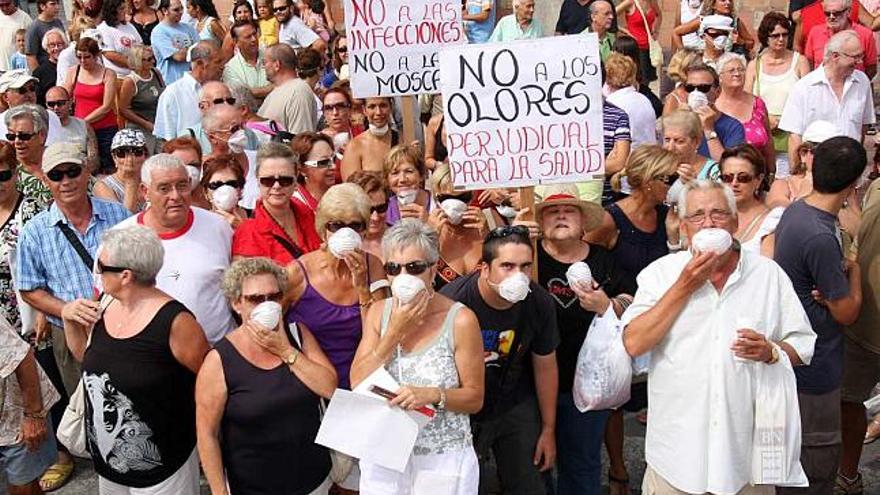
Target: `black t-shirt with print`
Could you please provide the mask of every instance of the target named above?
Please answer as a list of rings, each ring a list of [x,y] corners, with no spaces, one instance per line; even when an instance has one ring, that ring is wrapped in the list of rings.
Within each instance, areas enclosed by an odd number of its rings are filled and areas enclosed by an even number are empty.
[[[524,400],[535,396],[534,374],[531,362],[531,354],[546,355],[555,351],[559,343],[559,333],[556,326],[556,308],[550,295],[534,282],[530,284],[531,292],[526,299],[505,310],[498,310],[486,304],[479,292],[478,283],[480,271],[457,279],[445,286],[440,292],[447,297],[464,304],[474,312],[478,319],[483,339],[486,368],[486,390],[483,410],[476,416],[479,421],[498,416]]]

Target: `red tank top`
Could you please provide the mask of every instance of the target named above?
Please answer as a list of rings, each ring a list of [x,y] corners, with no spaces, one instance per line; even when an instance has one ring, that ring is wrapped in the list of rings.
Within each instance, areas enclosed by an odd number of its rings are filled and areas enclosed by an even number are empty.
[[[91,85],[76,81],[74,88],[73,95],[75,103],[75,108],[74,115],[79,118],[83,119],[102,105],[104,96],[104,89],[105,85],[103,81],[99,84]],[[115,127],[118,125],[115,112],[112,110],[98,121],[92,124],[92,128],[96,130]]]
[[[633,13],[625,16],[627,28],[641,50],[645,50],[649,49],[649,43],[648,34],[640,10],[634,6]],[[647,7],[647,17],[648,25],[652,27],[656,19],[656,14],[650,5],[644,5],[648,2],[643,1],[639,4],[644,8]]]

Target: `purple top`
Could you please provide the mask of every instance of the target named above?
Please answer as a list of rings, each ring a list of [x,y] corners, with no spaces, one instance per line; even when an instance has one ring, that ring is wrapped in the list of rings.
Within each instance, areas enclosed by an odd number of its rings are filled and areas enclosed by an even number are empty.
[[[362,335],[362,324],[359,304],[341,305],[330,302],[311,285],[308,274],[300,260],[295,259],[303,272],[306,283],[306,288],[302,295],[289,309],[286,316],[288,322],[302,323],[312,332],[322,349],[336,369],[340,389],[350,389],[350,368]]]
[[[396,195],[391,195],[388,201],[389,207],[386,216],[386,223],[389,227],[395,224],[401,219],[400,209],[400,205]],[[426,209],[429,213],[431,210],[432,198],[429,192]]]

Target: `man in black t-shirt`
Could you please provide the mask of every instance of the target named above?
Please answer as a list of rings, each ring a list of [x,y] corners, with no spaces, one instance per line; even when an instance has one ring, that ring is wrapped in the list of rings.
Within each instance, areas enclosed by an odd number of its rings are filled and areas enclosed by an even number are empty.
[[[545,490],[541,472],[552,468],[556,455],[555,435],[558,374],[555,351],[559,341],[555,307],[549,293],[528,279],[533,263],[533,251],[527,228],[514,226],[495,229],[484,240],[481,269],[471,275],[459,278],[442,289],[441,293],[468,306],[478,317],[483,337],[486,368],[485,396],[483,410],[472,418],[475,449],[480,461],[480,494],[488,493],[487,464],[490,454],[494,454],[503,494],[544,494]]]
[[[609,411],[589,411],[582,414],[574,405],[572,390],[579,352],[595,315],[613,309],[619,317],[632,297],[621,294],[634,294],[635,287],[624,287],[623,279],[614,268],[614,259],[609,251],[600,246],[586,243],[583,239],[584,233],[600,226],[605,212],[598,204],[579,200],[577,188],[573,185],[549,186],[544,193],[544,200],[536,206],[536,218],[543,236],[538,245],[538,283],[549,292],[555,303],[560,340],[557,352],[559,375],[559,394],[557,410],[558,482],[557,495],[582,494],[601,494],[601,449]],[[566,273],[575,262],[585,262],[589,267],[593,281],[570,286]]]
[[[590,25],[591,19],[590,11],[589,7],[593,0],[563,0],[555,30],[556,35],[580,34]],[[614,16],[611,27],[608,31],[617,33],[618,28],[618,24],[616,12],[612,11]]]

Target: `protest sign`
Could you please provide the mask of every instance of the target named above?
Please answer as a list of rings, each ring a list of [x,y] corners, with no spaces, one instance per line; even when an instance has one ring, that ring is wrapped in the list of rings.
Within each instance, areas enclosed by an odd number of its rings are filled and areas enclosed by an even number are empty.
[[[581,182],[604,175],[601,74],[597,35],[590,34],[445,48],[440,55],[440,74],[451,175],[456,189],[475,189],[534,186],[541,184]]]
[[[439,76],[438,51],[442,46],[466,43],[466,37],[462,25],[462,5],[460,0],[348,0],[344,2],[348,46],[350,51],[351,84],[354,97],[411,95],[439,92]]]

